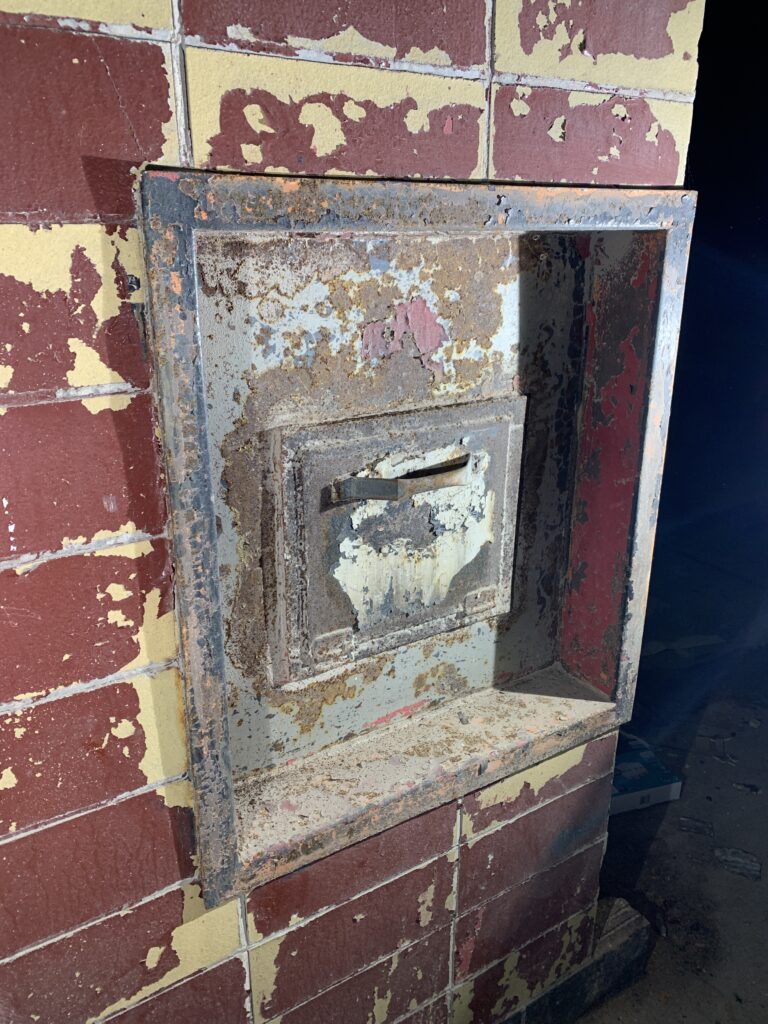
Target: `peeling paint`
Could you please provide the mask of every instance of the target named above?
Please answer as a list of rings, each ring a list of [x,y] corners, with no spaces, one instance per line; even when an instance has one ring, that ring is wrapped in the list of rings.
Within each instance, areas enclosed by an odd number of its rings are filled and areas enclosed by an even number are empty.
[[[17,777],[11,767],[5,767],[0,773],[0,790],[5,790],[14,788],[18,783]]]

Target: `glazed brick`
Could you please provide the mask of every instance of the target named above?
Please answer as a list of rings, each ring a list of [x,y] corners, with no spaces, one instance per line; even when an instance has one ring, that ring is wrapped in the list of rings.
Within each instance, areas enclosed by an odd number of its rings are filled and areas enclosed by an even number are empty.
[[[0,834],[7,834],[104,801],[124,793],[180,775],[186,768],[184,721],[179,676],[174,669],[152,678],[140,675],[121,685],[110,686],[33,706],[0,716],[0,776],[7,784],[0,787]]]
[[[0,157],[0,218],[12,221],[130,220],[134,217],[133,170],[146,161],[178,161],[165,46],[100,36],[0,26],[0,90],[4,143]]]
[[[594,915],[592,909],[575,915],[534,940],[460,987],[455,992],[451,1024],[492,1024],[510,1019],[510,1015],[572,972],[591,955],[594,935]]]
[[[19,394],[53,397],[61,389],[126,383],[142,388],[148,384],[148,365],[142,350],[138,315],[132,304],[140,298],[141,259],[137,229],[120,227],[110,230],[99,225],[55,225],[35,231],[22,224],[0,225],[0,313],[4,326],[4,349],[0,354],[0,402]]]
[[[291,0],[278,4],[265,0],[182,0],[183,23],[186,32],[207,42],[238,46],[257,51],[290,54],[306,49],[334,55],[342,59],[379,63],[401,60],[439,65],[478,66],[485,63],[485,0],[388,0],[384,3],[369,4],[361,0],[346,0],[320,4],[308,4],[303,0]]]
[[[470,178],[482,174],[481,148],[484,135],[484,90],[480,81],[290,60],[206,49],[187,50],[188,95],[195,164],[204,167],[317,174],[342,173],[368,175]]]
[[[445,856],[431,864],[394,880],[285,934],[269,940],[251,950],[251,972],[255,1018],[258,1022],[268,1020],[319,994],[347,976],[448,924],[452,905],[452,884],[453,866]]]
[[[114,396],[8,409],[2,419],[3,430],[0,445],[0,479],[4,481],[0,533],[0,558],[14,558],[23,554],[54,550],[118,533],[145,532],[155,534],[163,532],[165,517],[152,401],[148,395]]]
[[[168,542],[159,540],[107,547],[93,553],[35,562],[0,572],[0,603],[6,610],[6,632],[0,651],[0,703],[26,697],[42,696],[52,689],[76,682],[108,677],[124,669],[135,669],[174,658],[177,649],[172,599],[171,559]]]
[[[342,1021],[346,1024],[367,1024],[375,1020],[377,1024],[386,1024],[400,1018],[412,1007],[426,1002],[447,987],[449,974],[450,928],[443,928],[424,940],[404,949],[390,958],[338,985],[293,1011],[280,1016],[280,1024],[317,1024],[321,1022]]]
[[[193,874],[191,794],[187,783],[174,783],[161,790],[141,795],[4,843],[0,847],[0,874],[4,880],[3,926],[0,930],[0,956],[9,954],[133,902]]]
[[[25,3],[21,0],[6,0],[0,19],[24,19],[24,23],[56,25],[59,18],[76,19],[79,23],[88,22],[94,28],[106,24],[129,25],[138,29],[160,28],[165,29],[172,28],[171,0],[52,0],[29,0]]]
[[[456,930],[456,977],[463,978],[510,954],[559,922],[590,906],[597,896],[604,844],[598,843],[557,866],[541,873],[459,918]]]
[[[188,1024],[249,1024],[246,1003],[248,998],[244,965],[240,959],[233,959],[217,967],[195,976],[166,992],[162,992],[139,1005],[113,1018],[118,1024],[173,1024],[178,1021]]]
[[[609,695],[615,688],[621,651],[639,473],[645,432],[649,364],[654,343],[665,237],[659,232],[643,232],[630,236],[606,238],[596,254],[592,301],[587,310],[587,331],[580,433],[577,452],[569,558],[562,609],[561,660],[567,669]]]
[[[563,182],[621,185],[682,185],[692,112],[692,104],[623,96],[591,93],[536,86],[505,85],[494,87],[493,111],[492,172],[495,177],[541,182]]]
[[[206,914],[196,886],[188,886],[168,893],[122,914],[117,914],[58,941],[47,944],[0,967],[0,991],[6,1018],[16,1024],[74,1024],[119,1010],[234,954],[238,944],[237,912],[233,902]]]
[[[612,771],[616,742],[615,733],[567,752],[466,797],[463,802],[462,829],[463,839],[471,838],[486,829],[512,819],[546,802],[564,795],[580,786],[604,776]]]
[[[605,834],[613,777],[605,776],[539,808],[484,836],[461,846],[460,857],[459,910],[472,907],[508,888],[567,859],[580,849],[593,843]]]
[[[495,0],[495,70],[628,87],[693,92],[696,79],[696,51],[703,20],[704,0],[655,0],[651,2],[622,4],[619,17],[614,0],[582,0],[577,4],[544,0]]]
[[[412,868],[449,849],[453,842],[457,808],[455,801],[436,809],[271,882],[253,891],[248,899],[247,907],[252,938],[266,937],[323,909],[348,901],[360,893]]]

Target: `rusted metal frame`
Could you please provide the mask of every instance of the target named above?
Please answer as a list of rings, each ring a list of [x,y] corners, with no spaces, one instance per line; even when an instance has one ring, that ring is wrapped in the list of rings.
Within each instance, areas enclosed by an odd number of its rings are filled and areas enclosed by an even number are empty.
[[[223,680],[223,650],[209,463],[205,440],[206,413],[195,323],[193,236],[195,230],[425,230],[562,231],[665,230],[671,243],[665,256],[659,325],[644,446],[627,611],[617,700],[623,717],[628,716],[638,654],[668,417],[669,398],[693,210],[692,196],[677,191],[619,190],[491,185],[451,185],[299,179],[291,181],[226,175],[150,171],[143,186],[145,227],[151,257],[160,265],[151,283],[156,360],[173,516],[174,548],[181,584],[177,589],[201,862],[208,905],[243,887],[237,845],[229,752],[226,696]],[[500,777],[523,767],[513,760]],[[311,195],[304,206],[302,191]]]
[[[671,406],[672,392],[695,207],[695,196],[689,192],[680,195],[681,213],[667,230],[656,327],[655,331],[642,451],[631,542],[629,577],[620,648],[618,676],[615,694],[618,720],[622,723],[631,719],[648,594]]]
[[[194,314],[193,201],[168,181],[156,178],[143,191],[144,234],[151,276],[150,309],[154,339],[152,347],[171,509],[173,554],[177,582],[175,596],[178,617],[191,772],[193,780],[198,853],[208,901],[213,904],[231,892],[239,868],[229,741],[221,615],[219,603],[218,567],[202,372]]]

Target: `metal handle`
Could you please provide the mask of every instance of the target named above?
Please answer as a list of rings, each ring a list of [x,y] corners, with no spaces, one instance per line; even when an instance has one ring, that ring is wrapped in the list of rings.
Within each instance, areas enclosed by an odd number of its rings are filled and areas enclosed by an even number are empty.
[[[363,500],[398,501],[414,494],[448,487],[465,486],[469,483],[469,471],[470,455],[468,454],[457,459],[407,473],[397,478],[387,478],[352,476],[336,481],[331,489],[334,505]]]

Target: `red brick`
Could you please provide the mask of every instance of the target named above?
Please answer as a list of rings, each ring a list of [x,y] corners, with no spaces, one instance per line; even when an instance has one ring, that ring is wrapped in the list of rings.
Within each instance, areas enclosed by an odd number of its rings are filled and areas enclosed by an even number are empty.
[[[321,1022],[342,1021],[346,1024],[367,1024],[374,1020],[379,1024],[385,1024],[401,1017],[411,1006],[423,1004],[447,987],[449,975],[450,928],[444,928],[429,937],[401,951],[394,956],[338,985],[293,1011],[281,1016],[281,1024],[317,1024]]]
[[[504,890],[567,859],[579,850],[601,838],[605,834],[612,783],[612,776],[607,776],[530,812],[473,842],[463,845],[460,852],[459,897],[460,911],[472,907]]]
[[[331,3],[308,4],[303,0],[287,0],[279,4],[264,0],[181,0],[185,31],[209,42],[241,46],[258,51],[292,54],[302,47],[295,40],[311,40],[310,47],[345,58],[380,63],[386,60],[425,60],[413,48],[425,52],[427,62],[433,63],[427,52],[436,47],[446,54],[450,63],[460,66],[482,65],[485,60],[485,0],[390,0],[373,4],[358,0],[337,0]],[[365,39],[395,51],[378,58],[357,55],[342,43],[334,42],[330,38],[351,27]]]
[[[129,265],[135,270],[133,246],[138,246],[134,228],[128,241],[126,228],[119,228],[110,236],[98,225],[60,225],[34,231],[18,224],[0,227],[0,313],[4,326],[3,364],[13,371],[6,394],[37,394],[42,397],[54,397],[58,389],[125,382],[144,388],[148,382],[148,365],[142,351],[138,318],[129,299],[139,283],[120,261],[123,247],[131,249]],[[43,274],[39,280],[29,270],[25,260],[51,261],[50,276]]]
[[[0,572],[0,603],[6,610],[4,643],[0,647],[0,703],[25,694],[41,695],[54,688],[81,681],[107,677],[130,665],[136,666],[173,656],[172,589],[170,552],[166,540],[105,548],[97,554],[80,555],[39,562],[21,572],[11,569]]]
[[[599,843],[561,864],[537,875],[459,918],[456,930],[456,977],[463,978],[508,955],[566,918],[589,907],[597,896],[603,849]]]
[[[227,925],[222,919],[228,910],[216,910],[213,915],[201,915],[200,900],[194,894],[195,886],[184,890],[175,890],[124,913],[116,915],[85,928],[71,936],[48,944],[0,967],[0,987],[6,1019],[15,1023],[79,1024],[139,995],[149,995],[152,987],[168,984],[209,964],[231,957],[235,950],[236,920]],[[197,939],[193,965],[188,960],[190,942]],[[211,936],[218,929],[220,936]]]
[[[573,523],[562,615],[561,656],[568,669],[610,695],[616,683],[627,587],[633,522],[646,412],[647,373],[653,344],[664,241],[660,233],[637,233],[620,259],[597,256],[592,304],[587,310],[588,328],[580,434],[577,460]]]
[[[7,842],[0,846],[0,875],[5,880],[0,935],[0,956],[6,955],[135,901],[192,874],[192,814],[187,806],[170,806],[154,791]],[[172,788],[176,796],[180,784]]]
[[[151,43],[41,29],[1,27],[0,32],[0,108],[4,133],[0,169],[0,217],[18,221],[110,219],[133,219],[133,170],[145,161],[162,159],[167,134],[166,123],[171,121],[170,91],[163,47]]]
[[[152,679],[143,677],[122,685],[110,686],[26,708],[0,717],[0,771],[11,769],[14,785],[0,789],[0,834],[16,831],[95,804],[181,773],[185,768],[183,718],[177,674],[172,669]],[[161,728],[163,750],[158,752],[154,732]],[[152,730],[149,752],[145,724]],[[148,707],[141,707],[140,694],[144,695]],[[169,711],[171,720],[156,717]]]
[[[570,973],[591,955],[594,930],[594,917],[590,914],[573,917],[534,940],[516,953],[485,971],[460,988],[455,995],[456,1012],[455,1019],[458,1024],[471,1020],[473,1024],[490,1024],[508,1020],[511,1014]]]
[[[256,889],[250,895],[247,905],[253,929],[265,937],[322,909],[339,904],[449,849],[452,844],[457,810],[454,802],[411,820]]]
[[[676,139],[670,130],[661,127],[647,99],[618,95],[606,96],[602,103],[572,104],[570,91],[536,86],[532,88],[511,85],[497,87],[494,98],[492,163],[494,177],[543,182],[562,182],[607,184],[674,185],[677,181],[681,156]]]
[[[111,1019],[124,1024],[207,1024],[248,1024],[248,1016],[245,1006],[247,1000],[245,970],[241,960],[233,959],[215,968],[194,976],[187,981]]]
[[[617,733],[589,742],[583,749],[583,754],[575,764],[571,763],[576,752],[569,752],[520,775],[521,779],[525,778],[521,788],[516,785],[517,777],[469,795],[464,799],[463,812],[469,820],[464,824],[463,833],[476,835],[488,827],[508,821],[555,798],[560,797],[580,786],[612,772]],[[555,772],[562,763],[565,767],[561,772],[553,774],[537,786],[535,777],[548,767]]]
[[[0,479],[4,481],[0,535],[0,558],[12,558],[22,554],[59,549],[68,543],[89,541],[102,531],[162,533],[166,513],[160,483],[160,467],[154,431],[155,423],[151,398],[145,394],[133,397],[112,396],[112,407],[93,412],[81,400],[8,409],[2,419],[2,443],[0,447]],[[110,401],[96,398],[89,403]]]
[[[271,939],[251,951],[256,1019],[268,1020],[319,994],[344,977],[449,924],[453,865],[444,857],[433,863],[390,882],[283,935]]]

